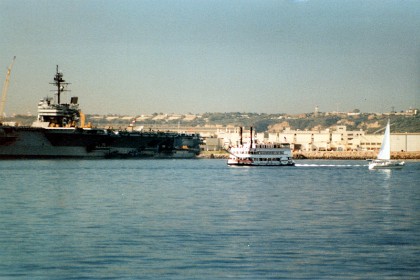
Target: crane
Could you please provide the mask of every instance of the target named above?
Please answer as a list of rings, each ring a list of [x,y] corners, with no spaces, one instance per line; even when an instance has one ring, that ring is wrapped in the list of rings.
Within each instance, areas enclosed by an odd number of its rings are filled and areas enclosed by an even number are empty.
[[[14,56],[12,62],[8,68],[6,76],[6,79],[3,86],[1,99],[0,104],[0,123],[3,118],[4,108],[6,100],[7,95],[7,91],[9,86],[10,77],[12,68],[16,58],[16,56]]]

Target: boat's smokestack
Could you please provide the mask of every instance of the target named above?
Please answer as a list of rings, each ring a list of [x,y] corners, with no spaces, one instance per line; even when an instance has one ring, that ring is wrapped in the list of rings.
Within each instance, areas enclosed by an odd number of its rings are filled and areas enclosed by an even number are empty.
[[[241,147],[243,144],[243,137],[242,139],[243,135],[243,129],[241,126],[239,129],[239,143]]]
[[[253,145],[253,127],[250,127],[250,146],[252,149]]]

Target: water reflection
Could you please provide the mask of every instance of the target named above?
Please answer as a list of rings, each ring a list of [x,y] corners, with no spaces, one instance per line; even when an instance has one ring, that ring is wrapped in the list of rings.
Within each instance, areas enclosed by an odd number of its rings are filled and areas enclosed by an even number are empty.
[[[382,170],[378,170],[379,176],[382,180],[381,186],[382,186],[387,189],[389,189],[391,184],[391,182],[392,170],[388,169],[384,169]]]

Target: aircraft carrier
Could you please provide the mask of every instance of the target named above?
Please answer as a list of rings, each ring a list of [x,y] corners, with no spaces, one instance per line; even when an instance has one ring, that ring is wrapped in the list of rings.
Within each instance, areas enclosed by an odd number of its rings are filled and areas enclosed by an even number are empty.
[[[135,131],[131,130],[117,130],[94,128],[85,123],[85,117],[79,108],[78,97],[71,97],[68,103],[61,101],[61,94],[66,91],[69,84],[63,78],[63,74],[59,72],[58,65],[52,84],[55,88],[54,97],[47,97],[40,100],[38,104],[38,113],[37,120],[30,126],[4,125],[0,123],[0,159],[9,158],[13,159],[24,158],[132,158],[136,159],[151,158],[194,158],[201,152],[199,147],[201,140],[199,134],[186,134],[171,132]]]

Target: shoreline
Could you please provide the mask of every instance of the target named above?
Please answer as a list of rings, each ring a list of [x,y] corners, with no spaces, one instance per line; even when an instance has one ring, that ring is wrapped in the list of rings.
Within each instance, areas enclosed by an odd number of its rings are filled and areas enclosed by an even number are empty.
[[[347,160],[345,159],[352,160],[359,160],[376,159],[378,153],[374,151],[312,151],[308,152],[294,152],[293,155],[294,159],[328,159]],[[420,159],[420,152],[391,152],[391,159],[398,160],[411,160]]]
[[[312,159],[345,160],[358,160],[375,159],[378,153],[374,151],[304,151],[294,151],[293,154],[293,159]],[[400,160],[420,160],[420,152],[391,152],[391,159]],[[230,156],[227,152],[213,151],[206,151],[201,153],[196,158],[215,159],[226,159]]]

